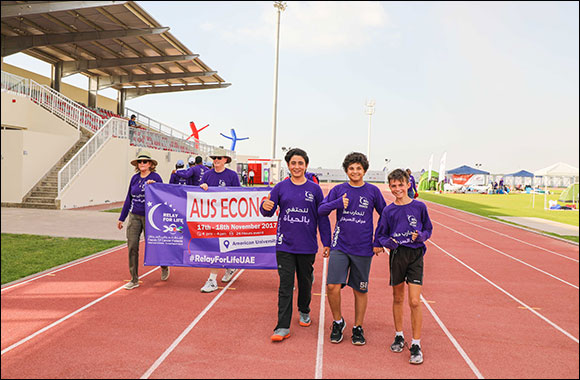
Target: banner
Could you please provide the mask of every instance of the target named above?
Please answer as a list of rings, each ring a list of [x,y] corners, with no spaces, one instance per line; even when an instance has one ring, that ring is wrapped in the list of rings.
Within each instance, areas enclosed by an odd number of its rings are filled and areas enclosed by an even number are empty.
[[[277,213],[271,217],[265,217],[260,214],[259,207],[270,191],[270,187],[251,188],[237,187],[210,187],[205,191],[199,187],[157,183],[145,186],[146,217],[145,236],[145,265],[189,266],[194,267],[262,269],[277,269],[275,248],[277,225]]]
[[[440,164],[439,175],[438,179],[438,183],[444,180],[445,178],[445,173],[446,157],[446,153],[445,151],[442,157],[441,156]]]

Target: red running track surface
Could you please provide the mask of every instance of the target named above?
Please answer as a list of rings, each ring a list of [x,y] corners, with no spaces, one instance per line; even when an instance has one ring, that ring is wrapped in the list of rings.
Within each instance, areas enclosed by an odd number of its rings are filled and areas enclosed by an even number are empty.
[[[332,317],[325,298],[321,307],[324,260],[319,255],[315,264],[315,281],[311,306],[312,326],[299,327],[295,309],[290,338],[280,343],[272,343],[269,338],[276,323],[278,277],[274,270],[240,270],[227,289],[204,295],[199,290],[207,278],[210,269],[173,267],[168,282],[161,281],[159,267],[140,267],[141,287],[128,291],[121,288],[129,278],[125,247],[21,284],[2,288],[1,378],[421,378],[579,378],[579,336],[578,246],[432,203],[427,203],[434,227],[425,258],[422,344],[425,360],[421,366],[410,366],[408,349],[400,354],[391,353],[388,348],[394,336],[391,308],[392,296],[388,281],[388,254],[377,256],[373,261],[369,284],[369,301],[364,326],[367,343],[364,347],[350,344],[355,300],[349,287],[342,290],[342,311],[347,324],[344,340],[338,345],[328,342]],[[409,310],[405,305],[404,333],[407,339],[411,338]],[[389,204],[393,198],[384,185],[380,185]],[[322,184],[326,194],[332,185]],[[320,327],[321,311],[325,319]]]

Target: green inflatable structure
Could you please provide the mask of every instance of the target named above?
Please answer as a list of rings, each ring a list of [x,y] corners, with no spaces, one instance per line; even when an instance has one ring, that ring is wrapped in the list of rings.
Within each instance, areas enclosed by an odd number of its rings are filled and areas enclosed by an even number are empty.
[[[437,183],[438,179],[439,176],[437,171],[432,170],[431,173],[431,179],[429,182],[428,179],[429,172],[427,171],[422,174],[419,180],[417,189],[419,191],[432,190],[436,190]]]

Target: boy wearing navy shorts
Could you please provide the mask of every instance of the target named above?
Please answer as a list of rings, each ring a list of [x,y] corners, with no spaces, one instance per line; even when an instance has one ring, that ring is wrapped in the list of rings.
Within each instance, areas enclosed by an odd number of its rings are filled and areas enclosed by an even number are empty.
[[[410,364],[420,364],[424,361],[420,343],[422,322],[422,312],[420,299],[423,281],[423,259],[426,249],[424,242],[430,238],[433,229],[425,204],[409,197],[407,192],[410,186],[409,177],[407,173],[399,168],[389,174],[388,178],[390,190],[395,197],[395,201],[383,209],[375,234],[375,247],[383,247],[389,250],[390,285],[393,289],[393,303],[392,307],[396,334],[394,341],[390,347],[391,351],[399,353],[403,351],[405,342],[403,332],[403,319],[404,285],[406,281],[408,285],[409,304],[411,311],[411,318],[413,338],[410,349]]]
[[[362,326],[367,305],[369,271],[374,252],[373,245],[373,209],[380,215],[385,207],[386,203],[379,189],[374,185],[364,182],[363,178],[369,166],[366,156],[362,153],[354,152],[346,156],[342,165],[350,181],[333,187],[318,209],[319,216],[325,216],[336,210],[336,223],[330,253],[326,252],[322,255],[329,258],[327,285],[328,300],[334,319],[331,329],[330,339],[331,343],[340,343],[343,338],[343,331],[346,326],[341,310],[341,289],[347,285],[352,288],[355,300],[355,317],[352,332],[352,344],[357,345],[362,345],[366,343]],[[383,249],[378,247],[379,253]]]

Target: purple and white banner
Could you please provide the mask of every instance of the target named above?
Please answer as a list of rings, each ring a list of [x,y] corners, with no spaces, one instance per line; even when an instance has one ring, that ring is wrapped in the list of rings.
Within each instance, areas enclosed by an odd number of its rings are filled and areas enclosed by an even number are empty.
[[[270,187],[251,188],[239,187],[210,187],[205,191],[199,187],[157,183],[145,186],[146,215],[145,238],[146,239],[144,265],[190,266],[196,267],[264,269],[277,269],[275,249],[277,225],[277,215],[265,217],[260,214],[259,207],[270,191]]]

